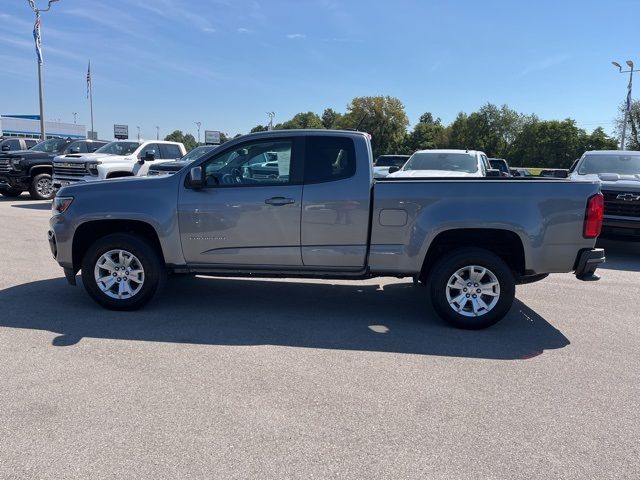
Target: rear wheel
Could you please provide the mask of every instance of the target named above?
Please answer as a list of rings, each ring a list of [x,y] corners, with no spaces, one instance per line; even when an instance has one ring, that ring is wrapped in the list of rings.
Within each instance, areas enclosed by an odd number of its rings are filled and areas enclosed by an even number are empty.
[[[452,252],[441,259],[434,267],[429,278],[429,283],[432,302],[437,313],[453,326],[465,329],[481,329],[495,324],[507,314],[515,297],[515,282],[513,274],[504,260],[486,249],[466,248]]]
[[[22,190],[10,188],[6,189],[0,189],[0,194],[6,197],[13,198],[20,196],[22,194]]]
[[[47,173],[42,173],[34,176],[29,187],[29,192],[32,199],[39,200],[49,200],[55,197],[56,190],[53,185],[53,181],[51,175]]]
[[[164,279],[165,274],[164,267],[158,254],[144,239],[136,235],[128,234],[112,234],[96,241],[87,251],[82,263],[82,279],[86,290],[93,300],[104,307],[114,310],[135,310],[147,303],[156,293]]]

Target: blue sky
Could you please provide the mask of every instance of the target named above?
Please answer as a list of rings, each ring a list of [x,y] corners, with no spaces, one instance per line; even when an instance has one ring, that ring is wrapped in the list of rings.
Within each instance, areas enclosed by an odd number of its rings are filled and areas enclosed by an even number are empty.
[[[472,1],[278,0],[265,1],[225,0],[60,0],[42,19],[45,66],[45,118],[73,121],[72,112],[78,112],[78,123],[90,123],[85,80],[88,59],[92,62],[96,130],[101,138],[112,139],[113,123],[129,124],[131,134],[139,124],[144,138],[154,137],[157,124],[162,136],[176,128],[196,134],[195,121],[202,121],[202,129],[221,130],[233,135],[267,122],[266,111],[276,111],[275,121],[285,121],[299,111],[321,112],[327,106],[343,112],[353,96],[383,94],[402,99],[412,124],[427,110],[449,123],[459,111],[471,112],[488,101],[548,119],[574,118],[587,131],[601,125],[610,132],[617,105],[625,98],[627,77],[617,73],[610,62],[631,59],[640,64],[640,44],[637,29],[640,7],[637,1]],[[36,65],[32,34],[34,16],[25,0],[1,0],[0,21],[0,114],[38,112]],[[41,7],[47,0],[36,0]]]

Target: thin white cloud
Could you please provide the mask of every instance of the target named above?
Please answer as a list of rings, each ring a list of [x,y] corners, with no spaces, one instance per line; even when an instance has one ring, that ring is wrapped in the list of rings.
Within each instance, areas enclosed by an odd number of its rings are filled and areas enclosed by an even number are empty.
[[[208,33],[212,33],[216,32],[216,29],[212,27],[205,27],[201,29],[203,30],[201,31]]]
[[[520,72],[517,76],[520,77],[525,76],[531,73],[547,70],[555,66],[563,63],[571,57],[566,54],[558,54],[556,55],[550,56],[542,59],[536,62],[531,63]]]
[[[298,33],[291,33],[293,34],[288,34],[285,36],[289,39],[303,39],[307,37],[306,34]]]
[[[251,33],[251,30],[247,28],[241,27],[240,26],[237,30],[237,32],[242,34]]]

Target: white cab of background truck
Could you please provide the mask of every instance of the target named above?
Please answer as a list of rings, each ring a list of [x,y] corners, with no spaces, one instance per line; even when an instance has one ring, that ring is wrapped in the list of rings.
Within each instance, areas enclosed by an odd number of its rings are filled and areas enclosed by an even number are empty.
[[[169,160],[179,159],[187,153],[182,143],[163,141],[141,141],[119,140],[110,143],[89,154],[71,154],[54,157],[53,168],[53,183],[56,188],[79,182],[85,182],[130,176],[142,176],[146,175],[151,165]]]

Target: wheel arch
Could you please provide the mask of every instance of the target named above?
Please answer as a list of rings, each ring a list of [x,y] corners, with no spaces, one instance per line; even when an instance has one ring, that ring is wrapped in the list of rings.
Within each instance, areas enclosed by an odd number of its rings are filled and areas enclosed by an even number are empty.
[[[511,230],[499,228],[452,228],[438,233],[430,243],[421,265],[420,277],[424,282],[439,257],[452,251],[462,248],[480,248],[485,249],[497,255],[506,262],[517,277],[527,275],[524,243],[520,235]]]
[[[148,241],[158,254],[160,259],[164,264],[165,258],[157,232],[151,224],[140,220],[98,220],[88,221],[78,226],[74,233],[72,244],[72,259],[74,272],[76,272],[81,268],[82,260],[88,249],[94,242],[107,235],[117,233],[127,233],[137,235]]]

